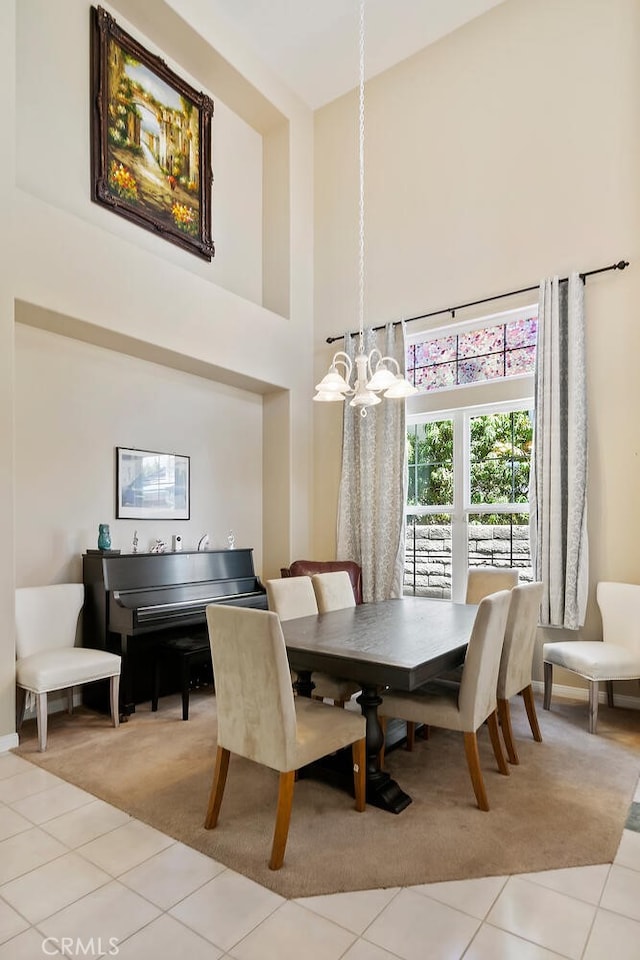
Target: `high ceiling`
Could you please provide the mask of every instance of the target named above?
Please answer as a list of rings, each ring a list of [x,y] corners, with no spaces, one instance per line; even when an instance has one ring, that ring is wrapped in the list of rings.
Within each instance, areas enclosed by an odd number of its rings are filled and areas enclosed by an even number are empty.
[[[359,72],[358,32],[359,16],[359,0],[210,0],[215,12],[239,30],[247,43],[281,79],[314,109],[332,100],[358,85]],[[504,1],[500,0],[365,0],[365,72],[367,78],[379,73]]]

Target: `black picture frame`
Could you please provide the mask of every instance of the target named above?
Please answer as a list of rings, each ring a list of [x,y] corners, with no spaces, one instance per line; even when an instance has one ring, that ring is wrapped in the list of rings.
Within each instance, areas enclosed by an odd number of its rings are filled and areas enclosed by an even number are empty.
[[[116,519],[190,520],[190,457],[132,448],[116,447]]]
[[[205,94],[196,90],[169,68],[161,58],[145,49],[142,44],[120,28],[112,16],[101,7],[91,7],[91,142],[92,200],[136,224],[209,261],[214,257],[214,245],[211,238],[211,193],[213,176],[211,166],[211,123],[213,115],[213,101]]]

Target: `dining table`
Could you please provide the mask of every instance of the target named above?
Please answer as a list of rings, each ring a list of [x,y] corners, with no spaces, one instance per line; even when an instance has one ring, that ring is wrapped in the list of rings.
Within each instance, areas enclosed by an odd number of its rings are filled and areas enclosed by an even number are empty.
[[[441,674],[462,665],[477,613],[477,605],[452,602],[448,600],[406,596],[401,598],[360,604],[349,608],[283,621],[282,626],[291,668],[298,674],[297,695],[311,695],[313,689],[312,672],[319,671],[337,677],[357,681],[362,691],[356,699],[366,720],[366,803],[397,814],[411,804],[411,798],[380,766],[379,756],[384,737],[378,715],[386,687],[411,692]]]

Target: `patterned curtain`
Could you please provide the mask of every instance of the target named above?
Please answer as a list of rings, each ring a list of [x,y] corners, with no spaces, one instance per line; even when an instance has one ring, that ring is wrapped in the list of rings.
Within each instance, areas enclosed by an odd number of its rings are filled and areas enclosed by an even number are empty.
[[[544,583],[540,622],[544,625],[576,629],[584,623],[588,584],[587,502],[587,419],[583,280],[574,272],[566,283],[560,283],[557,277],[542,281],[540,289],[535,387],[535,423],[530,485],[530,526],[532,559],[535,578]]]
[[[367,602],[402,597],[405,546],[406,458],[406,433],[405,400],[383,398],[380,404],[368,408],[365,418],[346,401],[344,407],[342,463],[338,510],[337,541],[337,558],[357,561],[362,568],[363,600]],[[367,355],[374,346],[398,361],[402,374],[405,369],[405,341],[404,324],[387,324],[378,343],[372,329],[365,330],[364,348]],[[346,333],[344,350],[353,359],[359,345],[359,338]]]

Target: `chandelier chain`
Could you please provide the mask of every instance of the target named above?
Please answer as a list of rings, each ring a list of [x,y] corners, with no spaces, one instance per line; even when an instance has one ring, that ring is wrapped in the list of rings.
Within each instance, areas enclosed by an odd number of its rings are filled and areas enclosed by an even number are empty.
[[[350,396],[349,405],[359,410],[361,417],[366,417],[368,407],[381,403],[380,392],[387,398],[402,399],[418,391],[403,377],[397,359],[391,356],[383,356],[376,346],[365,355],[364,335],[365,279],[365,235],[364,198],[365,174],[364,163],[365,119],[365,0],[359,0],[359,91],[358,110],[359,118],[359,272],[359,339],[357,352],[353,360],[345,351],[337,351],[334,355],[328,372],[316,386],[317,392],[313,399],[320,402],[339,402]],[[355,383],[351,382],[355,366]]]
[[[364,272],[365,250],[364,227],[364,172],[365,106],[364,102],[365,86],[365,22],[364,18],[365,6],[365,0],[360,0],[359,39],[359,347],[360,353],[364,353]]]

